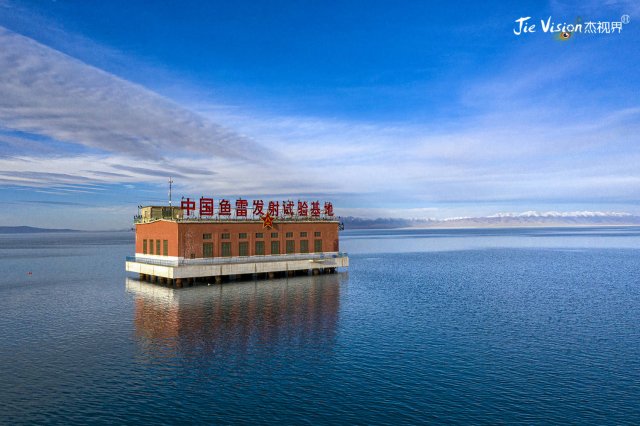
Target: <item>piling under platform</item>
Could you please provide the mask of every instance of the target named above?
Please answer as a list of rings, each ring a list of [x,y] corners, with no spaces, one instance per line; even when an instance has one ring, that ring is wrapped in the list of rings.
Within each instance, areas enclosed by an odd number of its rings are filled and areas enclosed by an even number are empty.
[[[144,256],[127,257],[126,262],[126,271],[139,274],[141,280],[164,284],[179,288],[199,282],[218,283],[234,279],[273,278],[288,276],[313,274],[334,273],[340,268],[346,268],[350,265],[347,253],[324,253],[254,256],[213,258],[197,259],[177,259],[167,260],[156,257]]]

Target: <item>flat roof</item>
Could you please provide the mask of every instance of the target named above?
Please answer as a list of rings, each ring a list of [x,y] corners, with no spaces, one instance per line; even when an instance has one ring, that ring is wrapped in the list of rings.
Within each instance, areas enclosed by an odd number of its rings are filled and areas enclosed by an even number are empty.
[[[261,219],[203,219],[197,218],[185,219],[157,218],[143,221],[135,222],[138,224],[144,224],[162,221],[181,223],[181,224],[188,223],[194,224],[209,223],[241,224],[259,223],[263,223]],[[313,219],[285,218],[281,218],[277,219],[274,219],[273,223],[339,223],[339,218],[331,219],[317,218]]]

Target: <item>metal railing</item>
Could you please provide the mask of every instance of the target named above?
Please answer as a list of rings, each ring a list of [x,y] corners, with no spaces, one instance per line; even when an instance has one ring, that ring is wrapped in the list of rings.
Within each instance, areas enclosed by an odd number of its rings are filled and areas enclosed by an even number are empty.
[[[130,256],[125,257],[127,262],[135,262],[161,266],[205,265],[226,264],[234,264],[264,262],[289,261],[300,260],[327,260],[346,257],[349,255],[344,252],[329,252],[325,253],[294,254],[276,255],[264,255],[244,256],[222,257],[172,260]]]
[[[240,217],[220,217],[216,216],[206,217],[184,217],[176,218],[170,215],[157,216],[151,217],[134,216],[134,224],[148,223],[164,219],[174,221],[179,223],[196,222],[212,223],[227,222],[238,222],[242,223],[249,222],[261,222],[260,218],[256,216]],[[313,217],[309,216],[305,217],[301,216],[279,216],[274,218],[274,222],[338,222],[340,217],[332,216],[325,216]]]

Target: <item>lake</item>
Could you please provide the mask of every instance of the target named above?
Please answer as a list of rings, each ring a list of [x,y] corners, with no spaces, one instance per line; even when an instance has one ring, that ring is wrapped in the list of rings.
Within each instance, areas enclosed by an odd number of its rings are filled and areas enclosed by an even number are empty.
[[[144,282],[124,272],[124,257],[133,253],[133,232],[0,235],[0,424],[224,423],[293,424],[353,423],[362,424],[443,423],[542,423],[639,424],[640,414],[640,227],[584,228],[345,231],[341,236],[341,249],[350,253],[350,270],[332,275],[228,283],[174,290]]]

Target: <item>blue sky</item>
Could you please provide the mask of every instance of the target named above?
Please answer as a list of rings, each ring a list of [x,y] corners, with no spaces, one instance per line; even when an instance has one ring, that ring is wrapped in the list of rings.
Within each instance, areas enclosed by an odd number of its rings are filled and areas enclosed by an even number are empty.
[[[454,217],[525,211],[610,211],[640,214],[640,6],[635,1],[583,2],[349,2],[225,2],[43,1],[23,2],[0,0],[0,198],[9,208],[0,213],[0,224],[109,229],[128,227],[138,204],[161,203],[166,199],[168,175],[174,176],[176,196],[279,199],[298,198],[332,200],[338,214],[368,217]],[[554,22],[619,21],[624,14],[631,18],[619,34],[574,34],[567,42],[542,31],[539,20],[551,17]],[[527,16],[538,26],[536,33],[514,35],[515,19]]]

